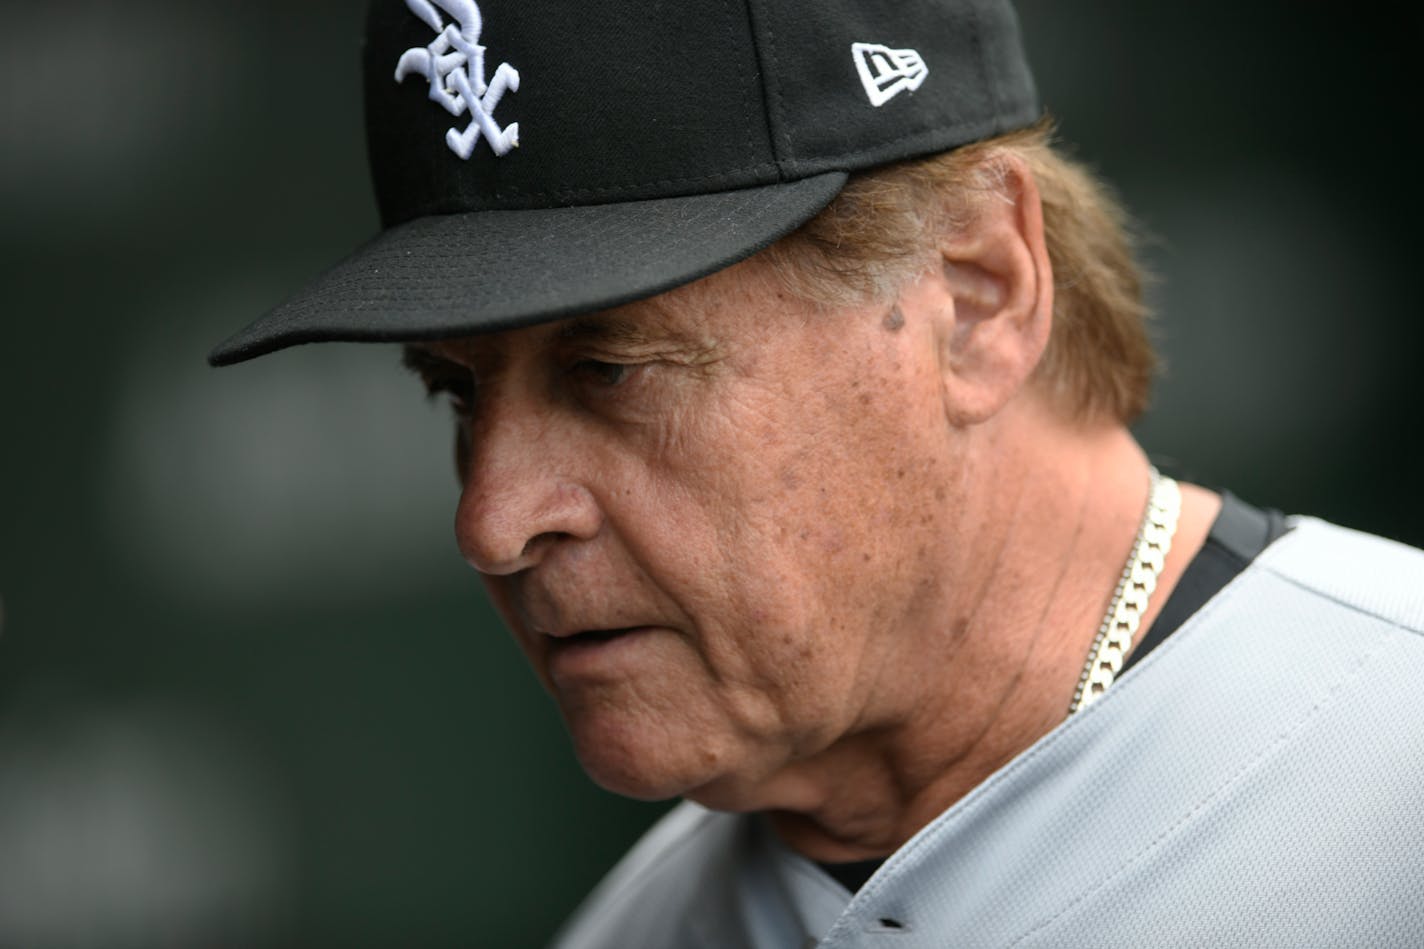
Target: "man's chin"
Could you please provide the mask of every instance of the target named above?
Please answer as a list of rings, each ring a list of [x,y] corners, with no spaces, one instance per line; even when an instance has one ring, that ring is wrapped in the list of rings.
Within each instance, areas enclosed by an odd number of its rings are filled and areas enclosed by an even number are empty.
[[[612,761],[607,754],[580,755],[579,759],[586,773],[600,787],[614,794],[641,801],[658,801],[682,797],[702,783],[674,771],[652,766],[647,762],[638,761],[630,762],[620,757]]]
[[[766,803],[766,786],[763,782],[726,771],[719,762],[702,758],[693,752],[674,758],[649,753],[629,755],[623,751],[612,755],[607,745],[585,752],[576,742],[577,755],[586,773],[600,787],[614,794],[640,801],[660,801],[680,798],[692,801],[713,810],[742,813],[761,809]]]
[[[661,735],[650,741],[642,736],[603,729],[571,728],[575,753],[588,776],[602,788],[618,795],[638,800],[653,801],[687,796],[702,788],[719,782],[723,775],[718,756],[699,747],[693,738],[679,743],[670,736]]]

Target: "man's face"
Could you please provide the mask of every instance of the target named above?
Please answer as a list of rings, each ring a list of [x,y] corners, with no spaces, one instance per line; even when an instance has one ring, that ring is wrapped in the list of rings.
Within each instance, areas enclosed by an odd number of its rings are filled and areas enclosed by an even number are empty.
[[[943,617],[939,565],[951,531],[940,520],[959,477],[954,438],[946,426],[931,322],[909,306],[820,311],[780,291],[765,265],[755,259],[673,292],[595,316],[421,347],[415,358],[434,387],[452,389],[461,415],[459,543],[565,718],[579,757],[594,780],[619,793],[650,798],[684,795],[732,810],[759,806],[759,793],[789,764],[902,715],[913,686],[904,673],[925,663],[897,651],[904,629]]]

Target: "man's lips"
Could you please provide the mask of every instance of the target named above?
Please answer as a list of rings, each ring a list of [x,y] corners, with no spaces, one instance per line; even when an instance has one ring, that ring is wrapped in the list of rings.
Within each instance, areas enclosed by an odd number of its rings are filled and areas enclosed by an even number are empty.
[[[548,632],[543,635],[562,644],[569,644],[577,642],[606,642],[621,636],[649,628],[645,626],[631,626],[627,627],[572,630],[564,632]]]
[[[625,677],[646,654],[645,647],[648,636],[657,632],[660,627],[650,626],[599,628],[571,631],[563,635],[543,634],[545,667],[555,683],[567,686],[580,679],[604,680]]]
[[[649,628],[652,624],[636,622],[628,625],[616,625],[620,620],[635,619],[630,616],[608,616],[597,619],[587,616],[571,620],[566,616],[557,615],[560,611],[548,610],[538,611],[517,607],[515,611],[526,630],[541,639],[559,641],[586,640],[590,641],[607,640],[631,632]],[[546,615],[540,616],[539,611]]]

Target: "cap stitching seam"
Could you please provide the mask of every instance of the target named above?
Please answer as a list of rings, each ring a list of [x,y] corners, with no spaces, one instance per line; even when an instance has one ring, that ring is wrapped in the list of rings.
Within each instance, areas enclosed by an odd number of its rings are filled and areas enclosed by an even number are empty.
[[[972,40],[976,53],[976,63],[982,84],[988,89],[993,105],[989,127],[996,133],[1000,127],[998,116],[1002,107],[997,86],[990,77],[983,38],[984,22],[981,11],[977,3],[971,3],[968,8],[969,14],[973,21]]]
[[[877,152],[910,139],[933,136],[943,133],[957,133],[967,130],[988,129],[991,133],[997,126],[998,116],[989,116],[970,123],[962,123],[918,129],[878,142],[875,147]],[[797,164],[832,161],[853,156],[840,154],[820,154],[792,160]],[[850,171],[848,164],[843,164],[831,170]],[[884,164],[890,160],[876,160],[872,163],[876,165]],[[940,150],[945,150],[954,146],[943,146]],[[904,156],[904,158],[912,158],[915,156]]]
[[[555,198],[602,194],[614,194],[662,185],[697,183],[726,178],[752,171],[774,169],[778,166],[773,162],[761,162],[737,167],[708,175],[667,178],[636,182],[624,185],[556,190],[534,191],[513,187],[500,187],[491,196],[497,200],[501,195],[518,195],[532,197],[550,197]],[[756,183],[747,183],[745,187],[757,187]],[[656,200],[658,196],[652,196],[648,200]]]
[[[778,166],[789,160],[794,148],[788,126],[779,119],[786,114],[785,102],[779,81],[780,69],[779,59],[776,49],[775,32],[768,17],[763,27],[766,35],[767,53],[772,67],[766,74],[771,83],[772,96],[776,102],[777,120],[776,125],[780,138],[784,140],[786,148],[786,155],[778,155]],[[772,133],[775,140],[776,133]]]
[[[743,95],[745,120],[744,129],[746,148],[750,154],[754,149],[752,123],[753,104],[752,97],[744,91]],[[728,49],[734,48],[736,44],[736,36],[732,25],[733,13],[732,0],[723,0],[723,7],[726,14],[726,32],[729,43]],[[754,57],[756,46],[754,34],[751,38]],[[773,158],[775,153],[773,148]]]
[[[755,0],[745,0],[745,7],[751,34],[753,48],[761,80],[759,84],[769,146],[779,174],[783,174],[783,154],[778,142],[778,130],[781,126],[780,116],[776,114],[772,101],[772,71],[764,58],[760,33],[761,19],[755,9]]]

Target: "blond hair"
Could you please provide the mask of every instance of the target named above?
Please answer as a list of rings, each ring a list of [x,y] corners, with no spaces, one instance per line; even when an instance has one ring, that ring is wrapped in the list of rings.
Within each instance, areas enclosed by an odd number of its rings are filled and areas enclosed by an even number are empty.
[[[824,211],[766,252],[781,278],[796,295],[829,306],[892,300],[901,286],[931,264],[940,235],[970,226],[983,201],[1004,198],[1003,157],[1017,155],[1027,164],[1040,190],[1046,241],[1056,283],[1052,335],[1036,372],[1036,381],[1047,388],[1055,402],[1077,417],[1111,417],[1129,423],[1146,408],[1157,361],[1148,335],[1143,273],[1134,257],[1134,242],[1127,215],[1110,191],[1087,169],[1054,150],[1051,124],[1046,120],[1036,126],[923,159],[859,173]]]

